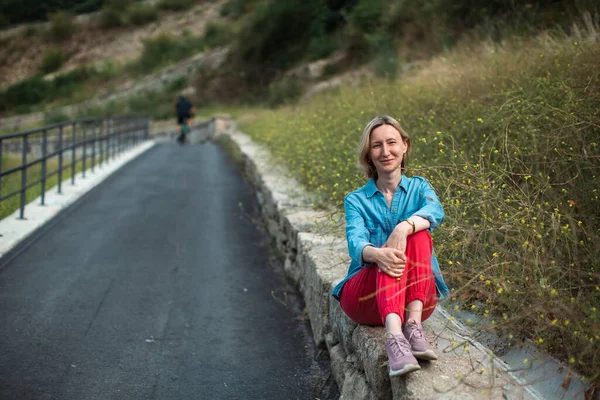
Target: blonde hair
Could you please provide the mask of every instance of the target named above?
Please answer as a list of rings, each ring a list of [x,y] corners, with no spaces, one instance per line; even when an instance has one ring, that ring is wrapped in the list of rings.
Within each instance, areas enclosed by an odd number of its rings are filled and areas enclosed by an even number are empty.
[[[411,147],[410,139],[397,120],[387,115],[374,117],[366,126],[362,134],[358,150],[358,165],[364,172],[368,178],[377,179],[377,171],[372,161],[369,156],[370,148],[370,142],[372,131],[378,127],[384,125],[389,125],[395,128],[400,133],[402,140],[407,147],[406,153],[404,154],[401,166],[401,171],[404,173],[409,158]]]

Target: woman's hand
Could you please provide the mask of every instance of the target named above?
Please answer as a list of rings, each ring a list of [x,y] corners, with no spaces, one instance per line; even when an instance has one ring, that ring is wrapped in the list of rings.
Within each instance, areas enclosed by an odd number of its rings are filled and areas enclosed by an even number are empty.
[[[390,248],[398,250],[402,253],[402,257],[404,261],[406,261],[405,252],[406,250],[407,234],[404,230],[397,227],[392,233],[382,247],[385,248]]]
[[[398,278],[401,277],[403,272],[405,268],[406,261],[404,253],[399,250],[392,248],[388,247],[386,248],[378,248],[375,256],[376,262],[380,270],[381,271],[392,277]]]
[[[405,259],[403,253],[398,250],[389,247],[385,248],[376,248],[372,246],[366,246],[363,250],[363,260],[377,264],[380,270],[390,276],[397,278],[401,276],[405,267]]]

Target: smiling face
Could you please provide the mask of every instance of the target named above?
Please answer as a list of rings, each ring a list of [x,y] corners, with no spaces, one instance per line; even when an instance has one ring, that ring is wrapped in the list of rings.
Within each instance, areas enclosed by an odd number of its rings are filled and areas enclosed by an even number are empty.
[[[401,174],[402,161],[408,149],[407,144],[403,141],[400,133],[397,129],[390,125],[381,125],[372,131],[370,137],[370,144],[369,157],[374,166],[377,171],[378,175],[394,173],[396,171]]]

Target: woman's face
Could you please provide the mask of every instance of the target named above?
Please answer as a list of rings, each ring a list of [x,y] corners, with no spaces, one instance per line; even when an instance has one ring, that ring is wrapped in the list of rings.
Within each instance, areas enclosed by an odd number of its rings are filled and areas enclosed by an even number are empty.
[[[369,156],[373,163],[379,175],[383,174],[387,174],[401,169],[402,162],[404,155],[407,151],[407,147],[398,131],[392,125],[382,125],[372,130],[370,138],[370,147]]]

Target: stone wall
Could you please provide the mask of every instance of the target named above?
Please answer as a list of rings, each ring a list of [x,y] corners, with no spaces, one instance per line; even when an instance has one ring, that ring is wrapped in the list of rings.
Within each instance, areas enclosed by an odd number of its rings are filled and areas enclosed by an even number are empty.
[[[254,185],[267,227],[275,247],[285,257],[284,268],[287,276],[293,280],[303,294],[315,342],[329,352],[333,374],[340,389],[341,399],[347,400],[388,399],[474,399],[482,398],[501,399],[533,399],[541,397],[509,372],[507,366],[473,338],[473,333],[457,322],[438,306],[433,316],[424,325],[428,335],[432,340],[440,359],[432,362],[421,362],[422,369],[403,377],[389,378],[383,328],[358,325],[345,316],[337,301],[330,296],[333,285],[345,276],[349,260],[345,241],[339,221],[332,220],[332,211],[314,211],[310,197],[280,164],[273,161],[265,148],[253,142],[248,136],[236,131],[234,123],[228,130],[219,135],[219,140],[226,147]]]

